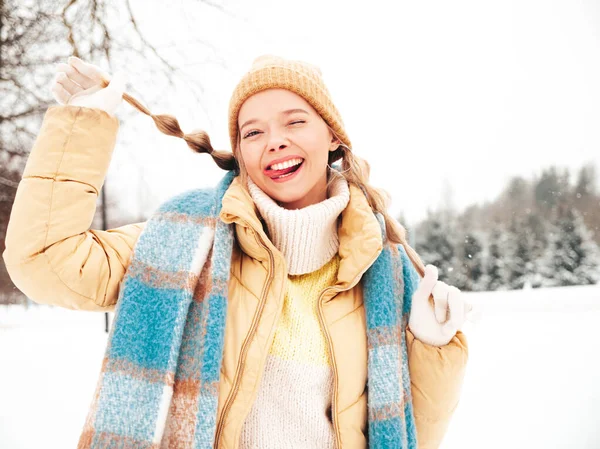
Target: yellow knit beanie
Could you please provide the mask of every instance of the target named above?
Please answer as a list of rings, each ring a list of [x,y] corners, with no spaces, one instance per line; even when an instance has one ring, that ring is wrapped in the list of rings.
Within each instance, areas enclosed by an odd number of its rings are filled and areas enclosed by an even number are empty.
[[[232,149],[236,147],[238,135],[238,116],[240,108],[247,98],[256,93],[271,88],[281,88],[289,90],[303,97],[320,115],[323,119],[335,132],[344,144],[351,148],[351,143],[345,131],[342,119],[332,100],[329,92],[323,81],[320,68],[312,64],[298,60],[291,60],[268,54],[257,57],[254,61],[250,69],[239,82],[232,95],[229,105],[229,131]]]

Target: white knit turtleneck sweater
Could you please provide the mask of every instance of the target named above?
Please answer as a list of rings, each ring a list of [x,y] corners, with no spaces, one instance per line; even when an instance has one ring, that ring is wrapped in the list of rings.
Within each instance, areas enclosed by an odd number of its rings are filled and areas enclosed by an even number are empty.
[[[311,205],[301,209],[289,210],[280,206],[262,190],[248,177],[248,189],[260,213],[267,225],[269,236],[275,247],[279,249],[285,258],[288,269],[288,274],[303,274],[312,272],[323,266],[338,252],[339,244],[337,229],[337,220],[340,214],[348,204],[350,196],[348,183],[344,177],[335,171],[331,171],[331,182],[329,186],[327,199],[319,203]]]
[[[269,235],[276,247],[281,251],[287,262],[289,269],[282,311],[266,361],[256,398],[242,428],[239,449],[333,449],[335,442],[331,413],[333,386],[333,374],[332,363],[327,342],[318,318],[317,303],[320,293],[329,286],[335,283],[339,266],[337,224],[337,218],[349,202],[349,190],[347,182],[340,174],[334,174],[335,178],[330,186],[328,199],[320,203],[297,210],[287,210],[281,207],[249,180],[249,191],[266,223]]]

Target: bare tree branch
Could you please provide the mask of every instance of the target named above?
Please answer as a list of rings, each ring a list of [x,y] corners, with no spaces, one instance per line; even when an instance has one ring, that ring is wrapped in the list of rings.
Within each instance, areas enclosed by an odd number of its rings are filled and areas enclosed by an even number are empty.
[[[174,67],[165,59],[161,56],[153,45],[149,43],[140,30],[134,17],[130,2],[130,0],[126,0],[126,3],[129,15],[129,19],[138,35],[142,41],[159,59],[166,66],[173,72],[179,70]]]
[[[17,119],[33,115],[39,114],[45,112],[49,104],[45,103],[46,104],[37,105],[30,108],[21,112],[5,115],[7,114],[0,114],[0,123],[4,122],[4,121]]]
[[[2,184],[16,189],[17,188],[19,183],[10,180],[2,177],[0,177],[0,184]]]
[[[68,32],[67,38],[71,46],[73,51],[73,55],[80,58],[80,53],[74,38],[74,31],[72,25],[68,20],[66,16],[68,11],[78,0],[70,0],[68,4],[64,8],[61,15],[63,24],[67,28]]]

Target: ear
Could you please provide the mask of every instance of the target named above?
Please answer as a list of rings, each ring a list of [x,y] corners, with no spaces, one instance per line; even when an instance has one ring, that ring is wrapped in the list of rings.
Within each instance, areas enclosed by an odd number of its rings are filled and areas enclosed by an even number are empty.
[[[330,143],[330,147],[329,151],[332,152],[336,150],[339,146],[342,143],[336,137],[332,135],[331,141]]]

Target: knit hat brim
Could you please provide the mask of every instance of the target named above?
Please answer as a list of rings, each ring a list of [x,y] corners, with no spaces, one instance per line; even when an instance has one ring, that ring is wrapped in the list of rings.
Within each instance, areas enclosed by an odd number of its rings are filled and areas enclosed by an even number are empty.
[[[319,114],[346,146],[351,149],[351,142],[345,130],[341,116],[333,102],[330,94],[321,76],[320,68],[306,62],[289,60],[270,55],[263,55],[255,60],[250,71],[242,78],[234,90],[229,105],[229,131],[232,149],[237,145],[238,135],[238,116],[243,103],[251,96],[263,90],[274,88],[282,88],[295,93],[305,99]]]

